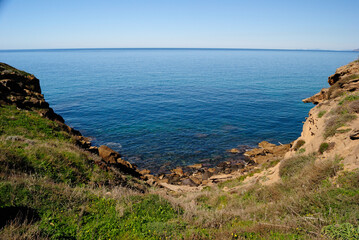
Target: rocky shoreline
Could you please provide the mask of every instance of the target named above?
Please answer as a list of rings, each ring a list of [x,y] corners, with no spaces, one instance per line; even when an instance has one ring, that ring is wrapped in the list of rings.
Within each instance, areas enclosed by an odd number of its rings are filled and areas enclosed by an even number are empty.
[[[21,71],[6,64],[0,62],[0,105],[14,105],[20,109],[37,112],[40,115],[56,122],[61,129],[71,134],[75,143],[83,149],[99,156],[101,161],[94,162],[103,169],[110,171],[114,168],[128,175],[141,179],[151,185],[160,186],[172,189],[172,186],[178,186],[201,187],[207,186],[238,177],[252,171],[258,167],[281,159],[290,153],[298,150],[298,140],[290,144],[283,144],[277,145],[264,141],[258,144],[258,147],[253,149],[243,146],[226,150],[230,157],[214,166],[203,162],[198,163],[186,166],[181,166],[162,172],[151,174],[150,170],[144,169],[139,169],[136,165],[126,161],[120,153],[104,145],[98,147],[92,146],[89,138],[82,136],[80,132],[66,125],[64,120],[60,115],[56,114],[45,100],[41,90],[39,81],[34,75]],[[303,102],[311,102],[318,105],[324,101],[336,98],[344,93],[356,91],[359,87],[359,82],[356,74],[359,70],[358,60],[351,63],[338,69],[335,74],[329,77],[328,81],[331,87],[326,89],[322,89],[321,92],[309,98],[303,100]]]
[[[99,146],[92,146],[89,138],[82,136],[80,132],[66,125],[64,120],[60,115],[56,114],[46,101],[42,93],[39,80],[33,75],[10,66],[4,63],[0,63],[0,105],[14,105],[21,109],[37,112],[40,115],[56,122],[62,130],[71,134],[76,144],[85,150],[97,155],[101,157],[101,161],[96,162],[101,168],[109,171],[114,168],[126,174],[142,179],[151,185],[164,186],[164,184],[179,185],[184,185],[194,187],[205,186],[236,177],[240,174],[244,174],[259,165],[283,157],[285,152],[289,150],[291,144],[280,145],[278,146],[264,141],[258,144],[258,148],[248,150],[248,147],[242,146],[227,150],[228,153],[231,157],[227,160],[221,162],[215,166],[210,167],[210,165],[205,163],[199,163],[186,166],[178,167],[171,169],[165,173],[151,174],[150,170],[145,169],[139,170],[137,166],[125,160],[121,154],[105,145]]]

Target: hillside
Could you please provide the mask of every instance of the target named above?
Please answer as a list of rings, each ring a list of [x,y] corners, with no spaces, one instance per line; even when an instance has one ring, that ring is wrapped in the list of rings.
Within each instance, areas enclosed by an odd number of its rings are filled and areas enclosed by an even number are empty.
[[[304,124],[301,136],[291,144],[276,146],[266,142],[260,143],[258,148],[247,152],[250,164],[228,171],[215,173],[207,180],[201,180],[196,186],[184,185],[180,180],[171,185],[168,180],[161,182],[160,176],[151,176],[145,171],[140,171],[116,152],[106,146],[94,147],[88,139],[75,130],[66,125],[64,119],[53,111],[42,95],[39,80],[34,76],[5,64],[0,64],[0,239],[359,239],[359,143],[359,84],[359,60],[338,69],[328,80],[331,86],[312,97],[304,100],[315,104]],[[197,168],[186,179],[204,175],[204,169]],[[173,171],[171,178],[183,172]],[[238,149],[231,149],[234,154]]]

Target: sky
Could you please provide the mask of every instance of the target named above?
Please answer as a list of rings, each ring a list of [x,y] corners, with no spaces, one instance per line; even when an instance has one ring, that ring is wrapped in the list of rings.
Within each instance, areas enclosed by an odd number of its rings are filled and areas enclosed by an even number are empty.
[[[350,50],[359,48],[359,0],[178,0],[0,0],[0,49],[41,49],[64,48],[250,48],[273,49],[313,49]]]

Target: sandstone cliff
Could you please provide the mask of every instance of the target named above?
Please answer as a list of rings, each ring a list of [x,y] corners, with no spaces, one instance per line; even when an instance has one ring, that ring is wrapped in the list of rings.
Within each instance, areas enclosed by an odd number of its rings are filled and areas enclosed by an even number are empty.
[[[301,135],[293,144],[292,148],[285,156],[286,158],[294,156],[298,154],[311,153],[317,153],[318,159],[339,158],[343,158],[344,169],[349,170],[354,169],[359,167],[359,97],[359,62],[358,60],[337,69],[335,73],[328,78],[329,88],[320,90],[321,92],[309,98],[302,100],[305,102],[311,102],[317,105],[310,110],[309,115],[304,123]]]

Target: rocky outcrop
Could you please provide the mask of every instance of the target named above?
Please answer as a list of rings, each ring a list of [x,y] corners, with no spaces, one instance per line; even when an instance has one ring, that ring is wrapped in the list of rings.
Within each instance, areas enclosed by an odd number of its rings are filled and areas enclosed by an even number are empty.
[[[99,157],[100,156],[106,164],[114,167],[122,172],[136,177],[140,177],[141,173],[137,170],[136,166],[133,165],[127,161],[126,161],[122,158],[121,154],[108,147],[104,145],[103,145],[98,148]]]
[[[353,92],[359,90],[359,59],[353,62],[339,68],[338,68],[334,74],[328,77],[328,82],[330,86],[329,88],[324,88],[318,93],[311,97],[304,99],[303,102],[307,103],[312,102],[310,103],[318,104],[326,100],[334,99],[335,98],[346,92]]]
[[[247,156],[253,161],[257,164],[261,164],[275,160],[283,158],[286,152],[290,149],[291,145],[292,144],[284,144],[278,145],[272,144],[266,141],[265,141],[258,143],[258,147],[246,152],[244,155]]]
[[[56,114],[53,110],[45,100],[43,94],[41,94],[41,90],[39,81],[34,75],[21,71],[10,66],[4,63],[0,63],[0,104],[11,104],[15,105],[19,108],[24,109],[31,109],[38,112],[40,114],[45,117],[59,122],[64,123],[64,119],[60,115]]]
[[[293,147],[285,155],[286,158],[292,157],[302,153],[317,153],[317,159],[329,159],[342,158],[344,169],[349,170],[354,169],[359,167],[359,146],[358,142],[359,136],[359,59],[337,69],[335,73],[328,78],[328,82],[332,86],[323,93],[320,100],[318,100],[318,95],[311,97],[312,101],[305,101],[318,104],[310,110],[309,114],[304,123],[302,132],[300,137],[293,143]],[[296,147],[300,144],[300,148]]]

